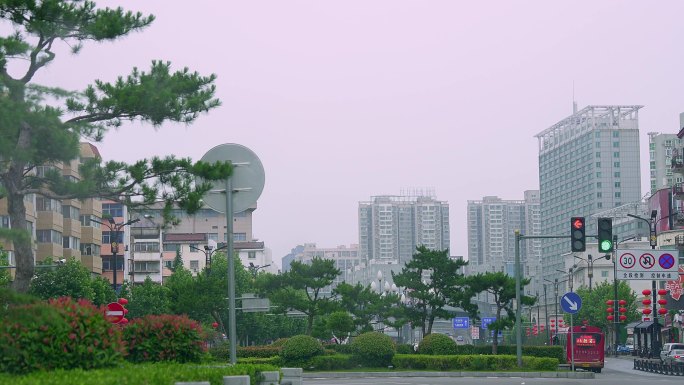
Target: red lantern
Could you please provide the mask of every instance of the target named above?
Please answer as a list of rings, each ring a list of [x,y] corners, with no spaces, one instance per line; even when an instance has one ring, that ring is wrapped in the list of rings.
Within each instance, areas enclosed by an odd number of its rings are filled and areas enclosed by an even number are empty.
[[[606,309],[607,313],[614,313],[614,308],[611,307]]]
[[[646,308],[642,310],[642,313],[646,315],[647,315],[651,314],[652,310],[650,308]]]
[[[558,320],[559,324],[563,324],[564,322],[564,320],[562,319],[560,319]]]
[[[124,308],[123,312],[124,310],[124,315],[125,315],[129,312],[128,309]]]
[[[118,323],[121,324],[126,324],[130,321],[126,318],[124,318]]]
[[[538,335],[538,331],[536,330],[534,330],[533,333],[536,337]]]
[[[607,320],[612,321],[614,320],[614,316],[613,315],[609,315],[605,318],[607,318]]]
[[[627,318],[627,316],[625,315],[620,315],[619,318],[620,321],[625,321]]]
[[[128,300],[125,298],[119,298],[118,301],[119,304],[124,305],[128,304]]]
[[[619,312],[622,313],[626,313],[627,311],[627,309],[625,308],[619,308]]]
[[[649,299],[644,299],[642,302],[643,305],[647,306],[651,304],[651,300]]]
[[[555,320],[553,319],[551,319],[550,322],[551,324],[555,324]]]
[[[613,306],[614,301],[612,300],[607,300],[606,303],[607,306]]]
[[[544,331],[545,329],[545,325],[541,325],[540,329],[541,327],[541,331]]]
[[[212,325],[212,327],[216,329],[217,328],[219,324],[217,322],[213,322]]]
[[[664,289],[659,289],[658,291],[658,295],[663,296],[665,296],[668,292],[668,290]]]
[[[619,300],[619,304],[620,306],[624,306],[627,305],[627,301],[625,300]]]
[[[649,296],[651,294],[651,290],[648,289],[644,289],[642,292],[643,295],[645,296]]]
[[[663,315],[667,313],[667,309],[665,308],[661,308],[659,309],[658,310],[658,314]]]
[[[656,302],[660,305],[665,305],[667,304],[667,300],[665,299],[660,299]]]

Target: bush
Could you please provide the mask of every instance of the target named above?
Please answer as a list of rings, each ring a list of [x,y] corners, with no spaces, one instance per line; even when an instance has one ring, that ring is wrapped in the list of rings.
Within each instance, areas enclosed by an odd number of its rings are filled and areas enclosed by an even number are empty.
[[[324,351],[321,343],[316,339],[310,336],[304,335],[298,335],[290,338],[288,340],[283,346],[281,353],[281,355],[286,365],[290,365],[304,367],[310,366],[312,357],[323,355]]]
[[[397,354],[393,360],[393,365],[398,369],[436,370],[443,371],[453,370],[470,371],[515,371],[519,370],[517,366],[517,357],[513,355],[434,355],[410,354],[412,355]],[[530,357],[526,356],[523,359],[523,369],[528,370],[553,371],[557,370],[559,360],[554,358]]]
[[[90,369],[111,366],[119,364],[127,351],[118,328],[104,319],[104,309],[96,307],[86,300],[76,301],[68,297],[64,297],[46,302],[37,302],[32,304],[9,306],[3,310],[3,319],[0,323],[0,372],[25,373],[37,370],[69,369],[76,368]]]
[[[208,352],[213,360],[218,361],[228,362],[230,359],[230,342],[226,340],[227,341],[220,341],[214,344],[208,348]]]
[[[129,354],[127,359],[132,362],[149,362],[172,361],[181,363],[190,362],[201,362],[204,350],[204,344],[201,327],[198,322],[191,320],[187,316],[167,315],[148,315],[133,320],[124,328],[124,337],[129,345]]]
[[[396,350],[394,341],[388,336],[384,334],[376,332],[366,332],[354,338],[351,345],[353,348],[353,355],[356,361],[363,366],[370,367],[385,367],[391,364],[394,355]]]
[[[288,338],[278,338],[270,344],[270,346],[282,348],[283,345],[287,342]]]
[[[353,348],[351,344],[326,344],[323,346],[327,349],[329,349],[333,350],[338,353],[342,354],[346,354],[350,355],[353,354]]]
[[[355,367],[356,365],[355,361],[351,355],[341,354],[335,354],[337,355],[320,356],[314,357],[311,361],[311,366],[316,370],[322,371],[325,370],[336,370],[351,369]]]
[[[411,354],[415,353],[414,349],[412,344],[397,344],[396,348],[397,354]]]
[[[448,335],[432,333],[424,337],[419,344],[418,349],[418,354],[439,355],[448,355],[457,354],[456,347],[456,343]]]
[[[275,356],[279,356],[282,350],[282,347],[275,347],[268,345],[270,346],[257,346],[237,347],[237,357],[248,357],[263,358],[267,358]]]

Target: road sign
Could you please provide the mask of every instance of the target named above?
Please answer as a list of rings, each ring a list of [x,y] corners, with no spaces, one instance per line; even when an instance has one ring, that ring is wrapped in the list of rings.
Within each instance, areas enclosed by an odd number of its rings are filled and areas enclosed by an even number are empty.
[[[125,317],[125,311],[123,305],[117,302],[107,303],[105,315],[107,320],[112,323],[116,324],[122,321]]]
[[[573,292],[569,292],[564,294],[561,298],[560,302],[562,310],[566,312],[566,313],[575,314],[580,310],[582,305],[582,301],[579,295]]]
[[[483,329],[487,329],[489,324],[490,324],[496,321],[496,317],[483,317],[481,321],[482,327]]]
[[[663,280],[667,281],[676,280],[679,278],[677,259],[672,251],[668,250],[618,250],[617,265],[618,279],[627,280]]]
[[[470,321],[468,317],[457,317],[453,318],[453,328],[456,329],[466,329],[470,328]]]
[[[471,326],[470,330],[471,332],[471,339],[475,340],[479,340],[480,338],[480,328],[476,326]]]

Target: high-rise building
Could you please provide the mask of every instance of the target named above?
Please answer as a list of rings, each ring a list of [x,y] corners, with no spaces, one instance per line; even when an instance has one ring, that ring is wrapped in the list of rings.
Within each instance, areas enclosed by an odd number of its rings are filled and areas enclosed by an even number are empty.
[[[650,182],[650,190],[652,194],[663,188],[669,188],[675,185],[675,183],[682,183],[683,179],[681,175],[673,175],[671,164],[672,159],[677,153],[677,149],[682,147],[682,140],[677,137],[677,134],[665,134],[652,132],[648,133],[649,139],[649,160]]]
[[[441,250],[448,249],[450,244],[449,221],[449,207],[447,202],[439,201],[432,195],[419,193],[410,195],[392,196],[388,195],[372,197],[370,202],[359,202],[359,255],[362,260],[371,263],[396,263],[403,264],[411,259],[416,250],[416,246],[422,245],[431,249]]]
[[[309,263],[314,258],[319,258],[333,260],[336,268],[340,270],[341,274],[336,278],[332,286],[333,287],[342,282],[346,282],[351,284],[355,284],[352,277],[355,268],[360,265],[358,250],[358,245],[352,244],[348,246],[342,245],[330,248],[325,248],[317,247],[315,243],[306,243],[297,254],[295,254],[293,260],[298,262]]]
[[[638,110],[643,106],[627,105],[587,106],[536,135],[539,145],[540,210],[542,235],[563,237],[542,240],[543,275],[545,279],[564,278],[558,270],[565,269],[562,254],[569,252],[570,218],[574,216],[589,217],[595,213],[623,205],[624,203],[641,201]],[[588,235],[596,234],[596,222],[588,220],[586,226]]]
[[[519,230],[521,234],[531,236],[541,234],[539,210],[540,204],[539,191],[535,190],[524,191],[524,200],[504,200],[495,196],[487,196],[478,201],[467,201],[468,262],[467,271],[471,274],[490,272],[504,272],[511,276],[515,276],[515,266],[514,262],[515,250],[515,230]],[[536,281],[541,275],[540,267],[541,249],[541,243],[539,239],[529,239],[521,242],[520,249],[521,261],[524,277],[533,278],[533,282],[525,288],[533,294],[536,290]]]

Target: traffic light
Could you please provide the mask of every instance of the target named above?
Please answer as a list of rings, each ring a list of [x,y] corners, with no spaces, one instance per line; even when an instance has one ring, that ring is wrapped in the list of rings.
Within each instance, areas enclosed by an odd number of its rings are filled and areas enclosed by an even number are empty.
[[[586,250],[585,222],[585,217],[571,217],[571,248],[572,252],[581,252]]]
[[[612,221],[612,218],[598,218],[598,246],[599,252],[604,253],[609,253],[613,251]]]

